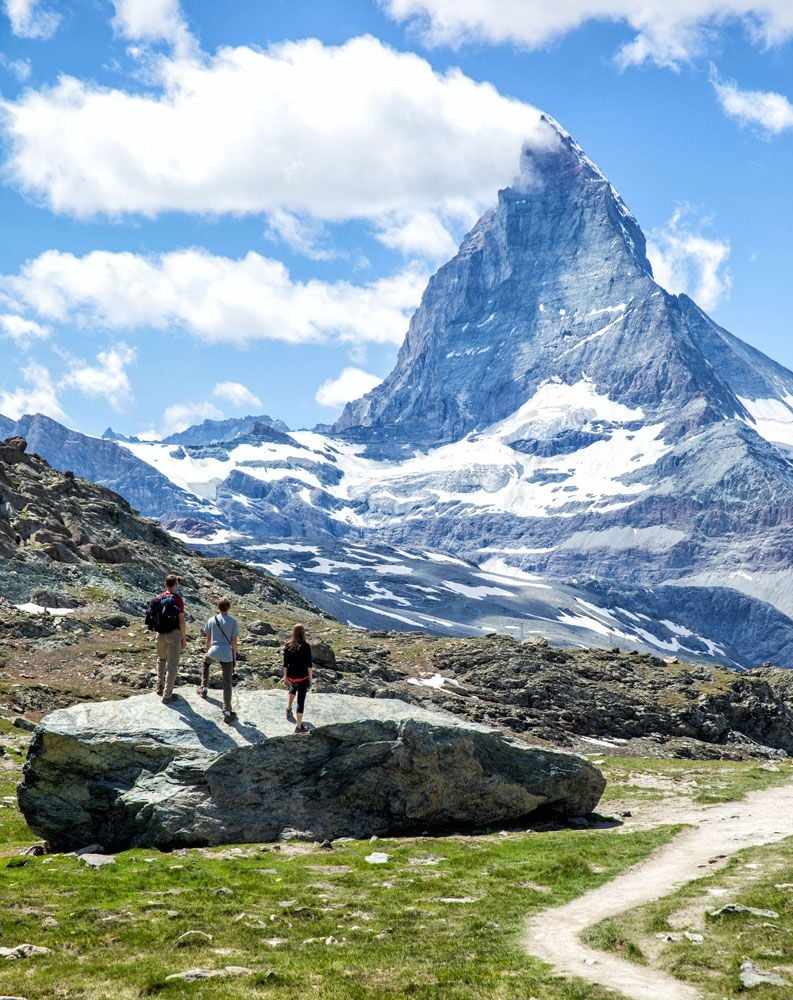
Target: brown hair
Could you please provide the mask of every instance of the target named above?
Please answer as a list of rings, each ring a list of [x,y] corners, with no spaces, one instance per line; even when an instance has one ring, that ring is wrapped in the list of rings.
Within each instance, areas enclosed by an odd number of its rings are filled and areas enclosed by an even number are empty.
[[[286,648],[291,651],[295,651],[306,643],[305,628],[303,624],[297,622],[293,627],[290,639],[286,644]]]
[[[170,588],[174,587],[180,583],[179,577],[174,574],[169,574],[165,579],[165,583],[166,587]]]
[[[224,597],[217,601],[217,606],[220,612],[224,614],[230,609],[231,605],[231,601],[227,598]]]

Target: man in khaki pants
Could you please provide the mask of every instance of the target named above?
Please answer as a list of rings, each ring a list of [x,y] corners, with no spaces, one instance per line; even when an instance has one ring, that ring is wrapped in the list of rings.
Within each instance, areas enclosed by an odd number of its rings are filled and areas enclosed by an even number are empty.
[[[186,648],[186,630],[183,598],[176,591],[180,581],[176,575],[170,574],[165,579],[166,590],[160,596],[162,610],[161,617],[163,631],[158,630],[157,643],[158,671],[157,694],[162,696],[162,703],[172,702],[177,697],[173,692],[182,651]]]

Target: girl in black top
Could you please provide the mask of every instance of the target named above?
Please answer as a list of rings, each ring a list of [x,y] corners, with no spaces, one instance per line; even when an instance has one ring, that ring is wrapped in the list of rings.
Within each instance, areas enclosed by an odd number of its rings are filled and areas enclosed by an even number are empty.
[[[313,678],[311,646],[306,642],[304,624],[294,624],[290,640],[286,644],[283,651],[284,669],[284,682],[289,692],[286,713],[287,719],[296,721],[295,733],[308,733],[309,729],[302,723],[306,694]],[[296,720],[292,713],[292,705],[297,695],[297,709]]]

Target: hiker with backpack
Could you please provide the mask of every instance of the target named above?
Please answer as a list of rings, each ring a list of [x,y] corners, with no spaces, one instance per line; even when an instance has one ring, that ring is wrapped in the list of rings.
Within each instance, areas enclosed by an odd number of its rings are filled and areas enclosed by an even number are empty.
[[[310,730],[302,723],[306,696],[313,677],[311,647],[306,641],[304,624],[294,624],[290,639],[286,644],[283,651],[284,675],[283,680],[289,691],[286,719],[296,722],[294,733],[305,734]],[[295,697],[297,697],[297,709],[296,718],[292,713],[292,708]]]
[[[205,699],[208,693],[209,667],[212,662],[219,662],[222,670],[223,705],[223,721],[230,725],[237,717],[232,708],[232,686],[234,667],[236,662],[239,631],[237,621],[228,614],[231,604],[230,599],[224,598],[217,603],[219,613],[209,619],[203,629],[206,646],[206,651],[202,666],[201,680],[196,692]]]
[[[165,579],[165,591],[151,601],[146,616],[146,625],[157,633],[158,676],[156,692],[166,704],[176,699],[173,689],[176,681],[181,654],[186,647],[185,609],[183,598],[175,591],[181,582],[175,574],[169,574]]]

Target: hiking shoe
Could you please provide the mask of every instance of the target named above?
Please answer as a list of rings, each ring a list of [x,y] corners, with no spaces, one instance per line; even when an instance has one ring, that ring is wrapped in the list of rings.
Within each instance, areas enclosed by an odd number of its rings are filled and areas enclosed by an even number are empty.
[[[158,683],[156,686],[156,695],[160,698],[163,694],[164,689],[163,685]]]
[[[288,721],[294,721],[294,715],[292,710],[291,709],[287,709],[285,714]]]
[[[201,697],[206,699],[208,696],[208,691],[207,687],[199,686],[196,689],[196,693]]]
[[[230,724],[237,720],[237,715],[232,711],[228,710],[224,710],[223,715],[223,720],[226,724]]]
[[[163,704],[167,704],[172,702],[177,699],[177,695],[173,693],[169,695],[164,695],[161,700]]]
[[[302,724],[300,726],[296,726],[294,732],[296,734],[306,734],[310,732],[309,728]]]

